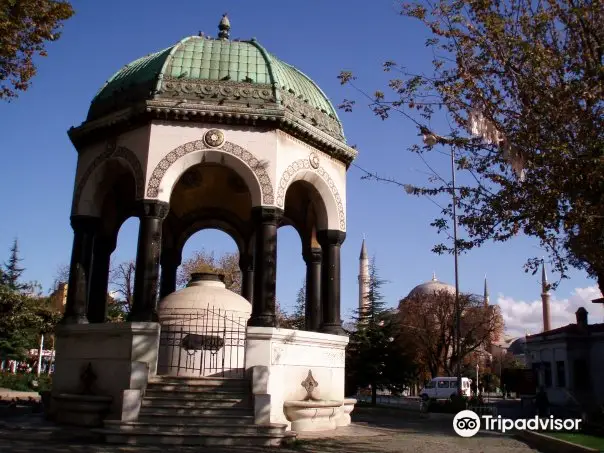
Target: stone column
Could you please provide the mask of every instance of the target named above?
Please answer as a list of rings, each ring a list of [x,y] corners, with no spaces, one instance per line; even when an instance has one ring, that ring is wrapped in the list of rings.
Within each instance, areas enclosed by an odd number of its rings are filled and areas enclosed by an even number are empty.
[[[156,305],[158,293],[159,267],[161,247],[161,239],[163,219],[167,216],[169,209],[168,203],[155,200],[139,200],[139,216],[140,222],[136,263],[136,269],[133,296],[133,304],[127,321],[157,321]]]
[[[254,276],[254,259],[253,255],[247,253],[243,253],[240,258],[239,263],[240,270],[241,274],[241,296],[248,300],[251,304],[253,300]]]
[[[332,334],[341,335],[345,334],[341,326],[340,309],[340,248],[345,239],[345,232],[334,230],[324,230],[318,232],[317,239],[321,246],[322,250],[322,261],[321,296],[322,313],[321,332]]]
[[[159,297],[161,299],[175,291],[176,291],[177,277],[177,271],[180,264],[180,259],[176,257],[174,252],[170,253],[164,253],[162,250],[161,259],[161,269],[160,290]]]
[[[76,215],[71,217],[71,225],[74,231],[74,235],[66,304],[62,322],[66,324],[84,324],[88,323],[87,316],[87,310],[90,286],[90,274],[92,263],[94,239],[100,223],[99,218],[90,216]]]
[[[253,326],[276,327],[275,301],[276,295],[276,271],[277,249],[277,227],[284,211],[273,207],[256,207],[251,210],[255,229],[254,276],[252,313],[248,325]]]
[[[306,288],[305,325],[305,329],[311,331],[319,331],[321,324],[322,317],[321,294],[321,282],[322,250],[319,248],[308,248],[303,255],[306,265]]]
[[[95,239],[93,253],[92,270],[90,280],[90,294],[87,313],[88,313],[88,319],[90,323],[101,323],[106,321],[107,315],[107,298],[111,255],[116,246],[115,242],[104,236],[100,236]]]

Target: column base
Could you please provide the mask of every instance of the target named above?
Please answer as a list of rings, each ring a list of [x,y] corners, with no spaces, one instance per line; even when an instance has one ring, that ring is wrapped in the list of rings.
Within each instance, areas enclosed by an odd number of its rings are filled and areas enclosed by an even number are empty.
[[[341,324],[323,324],[322,326],[321,324],[320,332],[334,335],[338,335],[345,336],[347,335],[343,328],[342,328]]]
[[[159,322],[159,318],[157,312],[153,311],[147,311],[143,312],[130,312],[127,317],[127,322]]]
[[[275,315],[261,315],[255,316],[252,314],[247,324],[248,326],[253,327],[277,327],[277,320]]]
[[[67,325],[80,324],[89,324],[89,322],[86,316],[84,315],[70,315],[63,317],[59,324]]]

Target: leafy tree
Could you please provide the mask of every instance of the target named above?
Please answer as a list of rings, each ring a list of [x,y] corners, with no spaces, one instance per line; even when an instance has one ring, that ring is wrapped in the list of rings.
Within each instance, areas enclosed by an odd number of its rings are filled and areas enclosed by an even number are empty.
[[[37,73],[33,60],[35,56],[47,56],[45,45],[47,41],[56,41],[60,36],[59,30],[63,22],[71,17],[74,12],[69,2],[54,0],[3,0],[0,4],[0,99],[10,99],[18,96],[17,91],[24,91],[30,86],[32,77]]]
[[[58,266],[56,270],[52,287],[51,292],[56,291],[59,287],[59,283],[68,283],[69,279],[70,265],[63,263]]]
[[[297,294],[296,301],[293,312],[292,314],[283,313],[278,320],[280,327],[285,328],[299,330],[303,330],[305,327],[305,317],[306,295],[306,281],[305,278]]]
[[[399,320],[393,311],[386,309],[381,289],[385,281],[380,278],[373,258],[370,264],[369,286],[366,309],[358,312],[355,331],[351,332],[349,344],[347,348],[347,382],[357,388],[371,386],[372,396],[372,404],[375,405],[377,400],[377,391],[386,389],[397,392],[403,390],[413,378],[415,374],[414,365],[402,337]]]
[[[460,343],[461,351],[455,352],[456,327],[455,316],[455,295],[445,290],[427,294],[413,295],[402,300],[399,305],[399,315],[400,323],[406,337],[410,338],[416,352],[418,361],[426,366],[432,377],[442,374],[453,376],[459,356],[462,362],[467,355],[487,350],[493,338],[499,335],[503,328],[503,319],[498,306],[491,306],[485,307],[481,298],[466,294],[459,294],[459,302],[461,317],[461,336]]]
[[[433,70],[425,74],[417,74],[391,61],[384,63],[384,69],[393,75],[389,83],[391,95],[379,90],[371,98],[371,109],[384,120],[397,112],[416,125],[425,142],[410,149],[420,155],[448,148],[454,155],[461,183],[457,190],[458,220],[468,233],[468,238],[457,242],[460,250],[469,250],[491,240],[506,241],[520,233],[537,238],[550,257],[555,270],[565,279],[570,266],[586,270],[604,292],[604,96],[604,9],[600,1],[583,0],[513,1],[439,0],[432,2],[414,0],[402,6],[402,15],[420,21],[431,36],[425,41],[432,58]],[[433,196],[445,193],[449,200],[452,188],[447,179],[434,172],[427,187],[415,187],[368,172],[367,178],[394,182],[413,194]],[[440,232],[447,231],[453,207],[449,204],[433,224]],[[524,270],[536,272],[541,259],[530,258]],[[340,76],[342,83],[354,83],[353,73],[343,72]],[[438,253],[451,252],[451,245],[440,244],[433,249]],[[345,100],[341,108],[351,111],[354,101]]]
[[[192,273],[199,272],[218,272],[225,275],[225,284],[226,288],[239,294],[241,291],[241,274],[239,266],[239,257],[238,253],[227,253],[217,258],[213,252],[209,252],[204,249],[194,253],[192,257],[185,261],[180,268],[177,280],[178,285],[182,287],[186,286]]]
[[[113,290],[113,296],[108,296],[108,307],[116,308],[119,306],[119,310],[128,313],[133,301],[134,285],[135,273],[136,269],[134,260],[130,260],[121,263],[113,267],[110,272],[110,283]]]
[[[40,333],[51,333],[60,319],[61,314],[52,309],[47,298],[35,298],[14,290],[4,284],[0,289],[0,357],[18,360],[26,359],[29,348],[36,348]]]

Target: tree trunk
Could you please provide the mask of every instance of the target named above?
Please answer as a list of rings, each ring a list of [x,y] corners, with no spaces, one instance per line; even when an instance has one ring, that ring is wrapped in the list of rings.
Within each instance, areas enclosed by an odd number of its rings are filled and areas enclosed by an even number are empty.
[[[376,406],[377,402],[377,387],[374,382],[371,385],[371,392],[372,390],[371,399],[371,404],[372,406]]]

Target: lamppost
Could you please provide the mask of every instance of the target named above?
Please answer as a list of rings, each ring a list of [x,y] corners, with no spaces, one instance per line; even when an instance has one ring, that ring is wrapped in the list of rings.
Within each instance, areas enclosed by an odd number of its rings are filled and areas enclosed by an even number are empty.
[[[476,396],[478,399],[479,391],[479,365],[477,362],[476,367]]]
[[[453,147],[451,147],[451,161],[452,183],[453,216],[454,257],[455,290],[455,317],[456,325],[455,329],[456,333],[457,379],[457,385],[458,393],[461,392],[461,319],[461,313],[459,301],[459,289],[458,266],[457,230],[456,202],[457,202],[456,190],[455,165],[455,152]]]

